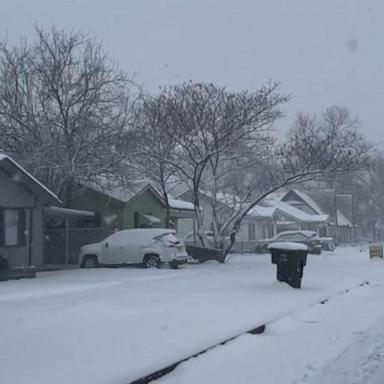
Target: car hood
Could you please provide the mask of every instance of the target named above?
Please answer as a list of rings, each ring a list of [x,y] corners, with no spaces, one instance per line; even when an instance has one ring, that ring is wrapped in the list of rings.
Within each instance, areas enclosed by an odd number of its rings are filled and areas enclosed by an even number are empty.
[[[93,244],[88,244],[81,247],[81,252],[84,253],[98,253],[100,251],[101,247],[101,243],[91,243]]]

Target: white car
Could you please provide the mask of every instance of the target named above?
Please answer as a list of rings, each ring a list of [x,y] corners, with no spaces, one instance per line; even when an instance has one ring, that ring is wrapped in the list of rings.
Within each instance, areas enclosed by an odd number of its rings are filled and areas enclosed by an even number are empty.
[[[177,268],[178,266],[187,262],[188,255],[184,244],[175,236],[176,231],[169,229],[157,229],[137,229],[123,230],[115,233],[98,243],[86,245],[81,247],[79,255],[79,263],[82,268],[94,268],[101,266],[135,265],[147,268],[159,268],[162,263],[166,263],[172,268]]]

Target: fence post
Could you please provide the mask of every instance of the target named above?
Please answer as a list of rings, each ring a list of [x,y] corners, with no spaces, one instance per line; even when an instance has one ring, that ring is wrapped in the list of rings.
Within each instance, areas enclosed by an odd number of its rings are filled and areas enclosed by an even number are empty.
[[[65,258],[65,265],[68,265],[69,263],[69,219],[67,215],[65,222],[66,224],[66,233],[65,231],[66,236],[65,247],[66,247]]]

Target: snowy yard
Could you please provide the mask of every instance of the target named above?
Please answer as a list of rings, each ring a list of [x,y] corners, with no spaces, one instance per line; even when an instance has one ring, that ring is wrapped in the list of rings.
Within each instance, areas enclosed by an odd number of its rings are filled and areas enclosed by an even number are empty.
[[[100,269],[40,273],[36,279],[0,283],[0,384],[33,383],[39,384],[84,383],[127,383],[171,363],[266,322],[271,323],[263,335],[254,336],[246,334],[227,344],[180,365],[175,371],[158,381],[162,383],[311,383],[363,383],[376,384],[379,366],[384,352],[384,261],[369,261],[368,252],[359,252],[359,248],[340,248],[335,252],[309,256],[301,291],[275,281],[276,267],[270,263],[270,256],[250,255],[235,255],[227,265],[212,263],[184,267],[180,270]],[[369,285],[359,286],[363,281],[369,281]],[[328,298],[324,305],[317,302]]]

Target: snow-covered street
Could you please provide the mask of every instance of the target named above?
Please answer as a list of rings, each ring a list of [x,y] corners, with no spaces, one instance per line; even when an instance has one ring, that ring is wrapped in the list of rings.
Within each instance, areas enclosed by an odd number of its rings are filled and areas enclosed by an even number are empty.
[[[4,384],[27,383],[127,383],[233,336],[265,323],[269,324],[264,334],[256,336],[247,334],[178,366],[176,370],[158,381],[164,383],[295,383],[316,384],[337,383],[376,384],[384,380],[381,365],[384,358],[384,262],[369,260],[367,251],[360,252],[359,248],[340,248],[335,252],[309,256],[301,291],[275,281],[275,266],[271,264],[269,255],[235,255],[227,265],[212,263],[188,266],[180,270],[98,269],[39,273],[36,279],[0,283],[0,382]]]

